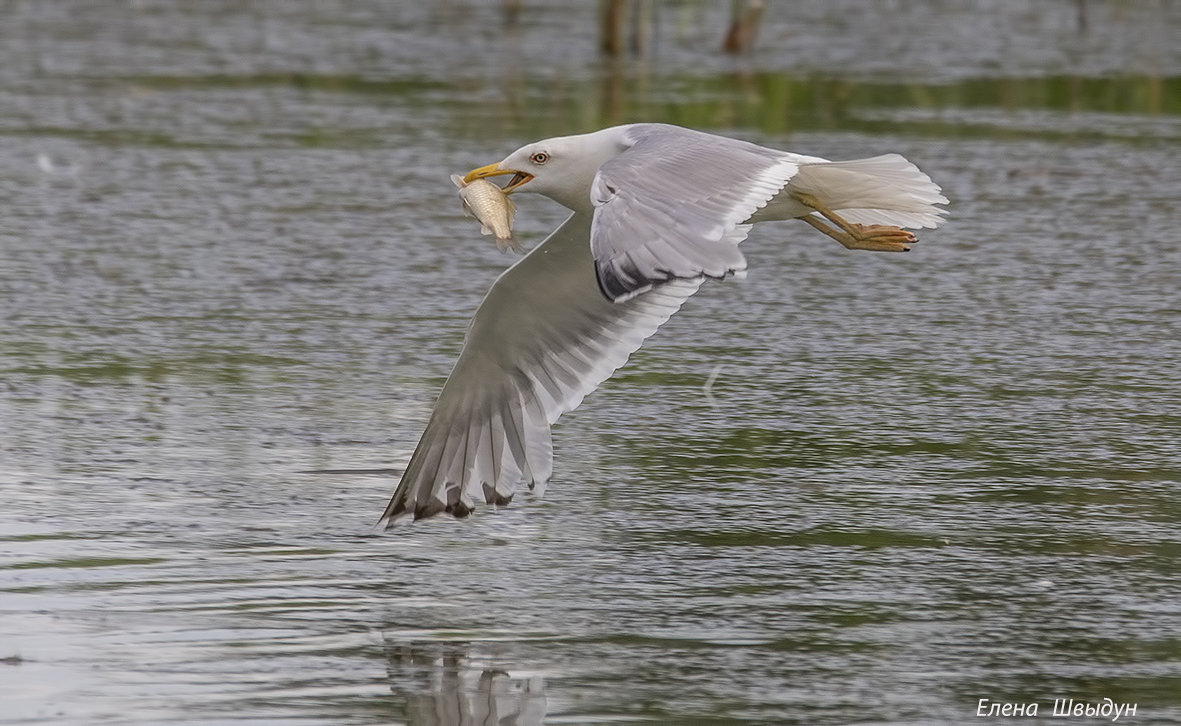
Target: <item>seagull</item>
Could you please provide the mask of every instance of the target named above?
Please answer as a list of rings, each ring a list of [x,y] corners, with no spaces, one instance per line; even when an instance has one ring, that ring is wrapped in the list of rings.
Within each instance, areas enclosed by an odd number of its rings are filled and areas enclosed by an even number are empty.
[[[673,125],[640,123],[544,140],[521,147],[501,161],[467,172],[464,182],[508,175],[504,194],[531,192],[545,196],[572,210],[570,216],[543,241],[499,276],[476,311],[457,361],[442,388],[424,432],[380,521],[386,525],[443,514],[466,518],[480,503],[505,506],[522,485],[541,495],[553,469],[551,425],[614,373],[707,280],[744,276],[747,264],[739,246],[756,222],[799,219],[850,250],[905,252],[917,239],[908,229],[933,228],[942,223],[948,201],[927,175],[898,153],[840,162],[782,151]]]

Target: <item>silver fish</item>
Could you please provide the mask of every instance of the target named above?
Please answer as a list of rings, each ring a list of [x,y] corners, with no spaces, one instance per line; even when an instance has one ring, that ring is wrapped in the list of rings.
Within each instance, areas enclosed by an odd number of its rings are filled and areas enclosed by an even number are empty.
[[[460,175],[451,175],[452,180],[458,188],[465,214],[475,218],[482,224],[481,231],[483,235],[495,234],[498,249],[503,252],[510,248],[517,252],[522,252],[522,247],[513,234],[512,228],[515,217],[515,205],[499,186],[483,179],[478,179],[466,185]]]

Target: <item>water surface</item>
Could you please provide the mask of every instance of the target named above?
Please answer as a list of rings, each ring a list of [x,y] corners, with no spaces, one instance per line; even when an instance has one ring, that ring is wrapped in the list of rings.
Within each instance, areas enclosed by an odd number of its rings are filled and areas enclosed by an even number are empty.
[[[897,3],[863,24],[851,3],[809,2],[771,13],[753,54],[732,60],[712,51],[728,3],[661,6],[645,58],[598,61],[590,2],[529,7],[513,26],[493,3],[9,3],[0,30],[0,525],[0,722],[16,724],[763,723],[955,723],[974,719],[979,698],[1052,707],[1054,698],[1138,703],[1137,723],[1181,722],[1181,435],[1181,235],[1177,227],[1180,54],[1168,31],[1181,20],[1173,3],[1011,1],[982,10],[974,3]],[[708,284],[619,374],[555,427],[556,473],[547,494],[460,522],[437,520],[383,534],[373,526],[397,478],[392,473],[302,474],[309,469],[397,469],[407,461],[482,293],[510,261],[460,215],[447,174],[494,161],[524,141],[634,120],[682,122],[805,153],[844,158],[896,151],[920,163],[953,199],[951,220],[905,257],[846,253],[800,223],[760,227],[745,244],[749,280]],[[564,216],[551,202],[522,198],[518,229],[532,245]]]

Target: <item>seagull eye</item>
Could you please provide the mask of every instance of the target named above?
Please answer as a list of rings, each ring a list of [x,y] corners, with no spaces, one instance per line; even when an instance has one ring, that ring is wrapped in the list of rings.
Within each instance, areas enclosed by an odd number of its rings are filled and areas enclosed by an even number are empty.
[[[549,160],[550,156],[547,152],[537,152],[531,155],[530,159],[534,164],[539,165],[545,164]]]

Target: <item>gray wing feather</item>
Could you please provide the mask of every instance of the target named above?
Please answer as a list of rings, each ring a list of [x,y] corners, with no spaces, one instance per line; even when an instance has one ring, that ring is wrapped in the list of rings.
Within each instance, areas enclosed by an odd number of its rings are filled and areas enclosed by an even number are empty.
[[[425,431],[382,518],[391,522],[404,516],[426,517],[445,512],[464,517],[479,503],[507,504],[520,484],[542,488],[553,470],[550,425],[604,381],[700,287],[702,278],[673,281],[637,299],[619,305],[607,300],[598,289],[588,242],[591,223],[590,215],[574,214],[546,240],[499,277],[474,315],[459,359],[443,387]]]
[[[797,172],[798,166],[790,155],[744,142],[673,126],[642,123],[628,128],[630,147],[602,165],[592,184],[591,196],[595,209],[591,233],[591,247],[600,288],[607,297],[619,303],[671,279],[718,278],[744,271],[747,263],[737,246],[749,228],[741,224],[776,195]]]

